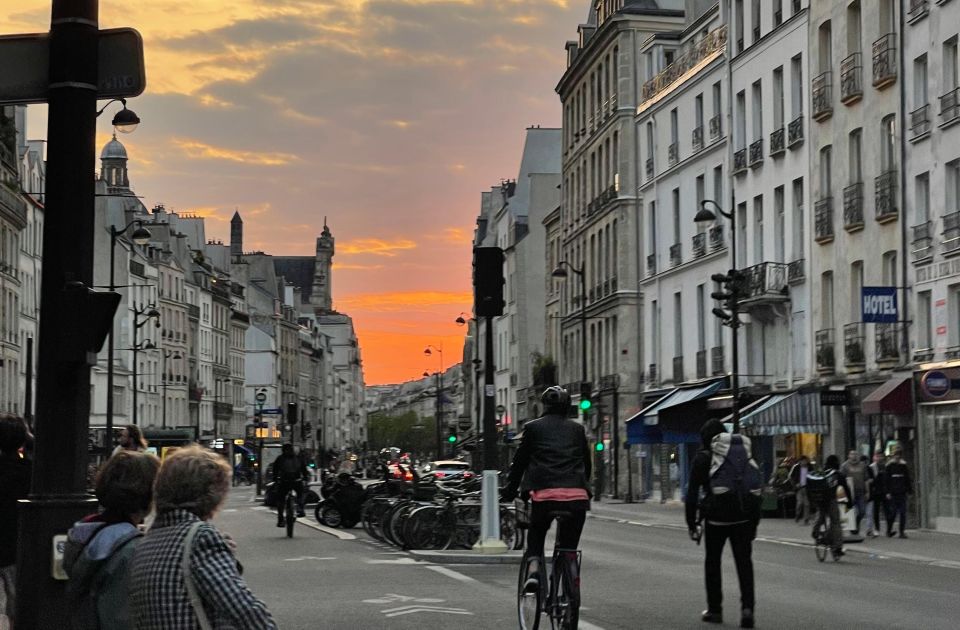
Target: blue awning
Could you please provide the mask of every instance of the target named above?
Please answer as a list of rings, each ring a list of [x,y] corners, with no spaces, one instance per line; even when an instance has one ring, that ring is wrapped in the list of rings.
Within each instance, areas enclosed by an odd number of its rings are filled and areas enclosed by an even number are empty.
[[[770,395],[745,408],[741,414],[740,423],[743,432],[750,435],[763,435],[767,436],[797,433],[812,433],[829,434],[829,410],[820,404],[818,393],[807,393],[791,392]],[[732,420],[729,415],[724,421]]]
[[[681,406],[710,396],[722,388],[725,380],[721,379],[705,385],[673,390],[626,421],[627,425],[627,440],[631,444],[682,443],[699,441],[699,427],[702,422],[683,422],[676,426],[671,422],[661,422],[661,412],[681,412]]]

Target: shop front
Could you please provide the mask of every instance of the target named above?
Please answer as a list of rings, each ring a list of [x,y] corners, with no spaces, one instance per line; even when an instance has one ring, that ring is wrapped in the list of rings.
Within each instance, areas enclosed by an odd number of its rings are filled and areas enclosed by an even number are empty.
[[[919,451],[923,455],[918,459],[917,480],[922,522],[924,527],[952,533],[960,533],[960,364],[948,364],[942,367],[918,372],[914,374],[914,389],[916,397]]]

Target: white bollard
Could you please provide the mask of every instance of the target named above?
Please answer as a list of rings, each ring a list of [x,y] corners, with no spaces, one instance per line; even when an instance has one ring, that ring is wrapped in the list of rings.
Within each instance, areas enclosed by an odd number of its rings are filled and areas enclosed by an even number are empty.
[[[481,497],[481,533],[478,541],[473,548],[477,552],[490,554],[507,552],[507,547],[500,538],[499,507],[499,495],[498,472],[494,470],[483,470]]]

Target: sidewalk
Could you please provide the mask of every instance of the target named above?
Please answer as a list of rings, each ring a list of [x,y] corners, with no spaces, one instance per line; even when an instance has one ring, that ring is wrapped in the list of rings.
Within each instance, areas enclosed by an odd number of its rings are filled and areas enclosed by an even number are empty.
[[[864,553],[885,558],[898,559],[960,569],[960,536],[935,532],[930,530],[907,530],[908,539],[888,538],[883,535],[876,538],[867,538],[863,543],[849,544],[844,548],[849,552]],[[590,515],[595,518],[625,521],[638,525],[686,530],[684,507],[679,501],[672,500],[662,503],[657,500],[640,503],[625,503],[619,500],[606,499],[592,504]],[[796,524],[792,518],[764,518],[759,525],[757,540],[785,544],[813,545],[810,535],[811,525]]]

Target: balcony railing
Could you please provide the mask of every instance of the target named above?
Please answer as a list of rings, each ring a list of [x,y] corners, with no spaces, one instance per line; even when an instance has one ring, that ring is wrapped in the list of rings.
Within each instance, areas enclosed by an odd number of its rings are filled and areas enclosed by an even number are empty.
[[[647,381],[648,385],[657,385],[659,381],[658,382],[658,378],[657,363],[652,363],[648,365],[647,377]]]
[[[896,33],[889,33],[884,35],[874,42],[872,46],[873,64],[873,85],[878,88],[882,88],[893,83],[897,77],[896,54],[897,50],[896,45]]]
[[[785,152],[785,129],[781,127],[770,133],[770,155],[773,156]]]
[[[833,206],[833,202],[832,197],[827,197],[817,201],[815,205],[815,240],[819,243],[824,243],[832,241],[834,237]]]
[[[702,150],[704,146],[703,127],[702,125],[693,129],[692,134],[692,150],[695,152]]]
[[[693,68],[709,56],[724,49],[727,39],[727,26],[722,26],[709,33],[680,55],[668,66],[654,77],[643,84],[641,104],[651,99],[670,88],[681,80],[687,71]]]
[[[912,258],[914,262],[924,261],[930,258],[933,253],[933,245],[932,222],[927,220],[926,222],[911,227],[912,234],[911,249]]]
[[[763,151],[763,140],[760,139],[750,144],[749,151],[749,164],[751,168],[755,168],[762,164],[764,158]]]
[[[942,253],[946,255],[957,253],[960,249],[960,212],[954,212],[943,216],[943,230]]]
[[[939,98],[940,102],[940,110],[941,124],[944,125],[960,120],[960,87],[956,87]]]
[[[812,82],[812,102],[813,116],[814,120],[821,121],[830,117],[833,111],[832,96],[832,71],[827,71],[814,78]]]
[[[653,158],[647,158],[645,165],[645,170],[646,176],[648,180],[652,179],[654,176],[654,162]]]
[[[929,134],[931,126],[928,103],[920,107],[910,113],[910,122],[911,140],[917,140]]]
[[[787,285],[788,267],[786,263],[770,262],[764,262],[749,267],[743,270],[747,281],[747,294],[741,298],[744,303],[763,303],[784,301],[788,298]]]
[[[668,164],[673,165],[677,163],[679,159],[679,142],[672,142],[668,147]]]
[[[220,401],[214,401],[213,408],[215,419],[221,421],[228,421],[232,418],[233,410],[232,403]]]
[[[698,350],[696,354],[696,378],[699,379],[707,378],[707,351],[705,350]]]
[[[899,340],[900,327],[896,324],[875,324],[875,350],[877,363],[887,363],[900,361]]]
[[[724,346],[716,346],[711,348],[710,354],[711,356],[711,369],[712,375],[721,375],[725,373],[725,361]]]
[[[682,261],[681,244],[676,242],[675,244],[671,245],[669,251],[670,263],[672,267],[680,265]]]
[[[908,22],[912,24],[929,14],[928,0],[910,0],[910,6],[908,14]]]
[[[835,368],[835,332],[833,328],[815,331],[816,362],[818,371],[825,373],[832,373]]]
[[[844,325],[844,364],[849,368],[854,367],[858,367],[862,368],[865,364],[865,350],[864,346],[865,336],[863,323],[858,322]]]
[[[875,194],[876,218],[878,222],[885,222],[896,219],[898,215],[897,192],[898,170],[890,170],[883,173],[875,179]]]
[[[946,360],[953,360],[960,359],[960,346],[950,346],[945,349],[944,355]]]
[[[793,261],[788,264],[788,271],[787,276],[788,284],[801,284],[805,279],[805,259],[802,258],[797,260]]]
[[[843,60],[840,65],[841,95],[841,102],[848,105],[860,100],[862,96],[862,56],[860,52],[854,52]]]
[[[684,381],[684,375],[683,356],[673,357],[672,365],[673,369],[673,379],[674,383],[679,383]]]
[[[652,253],[647,256],[647,275],[650,276],[656,275],[657,271],[656,258],[656,254]]]
[[[692,252],[694,258],[698,258],[707,254],[707,233],[704,232],[693,235],[692,240]]]
[[[744,172],[747,167],[747,149],[743,149],[737,150],[734,154],[734,173]]]
[[[846,187],[843,191],[844,221],[844,229],[850,232],[856,231],[862,229],[864,224],[863,217],[863,184],[858,182]]]
[[[718,224],[709,228],[708,233],[709,235],[710,251],[717,251],[726,247],[724,239],[723,226],[722,224]]]
[[[802,143],[804,138],[803,116],[802,114],[788,124],[788,135],[787,144],[788,148],[791,148]]]
[[[709,121],[709,137],[712,142],[720,138],[722,130],[721,117],[718,113],[718,115],[712,117]]]

